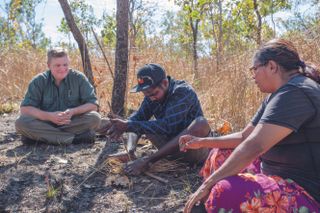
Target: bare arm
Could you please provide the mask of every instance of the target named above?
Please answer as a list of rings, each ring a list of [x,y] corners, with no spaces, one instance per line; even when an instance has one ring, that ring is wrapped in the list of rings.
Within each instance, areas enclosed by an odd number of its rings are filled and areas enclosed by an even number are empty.
[[[260,155],[269,150],[273,146],[279,142],[284,138],[290,134],[292,130],[288,128],[272,124],[258,124],[254,129],[250,135],[234,150],[230,156],[221,167],[210,176],[199,188],[191,197],[188,201],[185,208],[185,212],[189,212],[194,204],[198,201],[207,196],[211,189],[214,184],[220,180],[229,176],[234,175],[238,173]]]
[[[47,112],[32,106],[24,106],[20,108],[20,111],[22,115],[28,115],[36,118],[40,120],[53,122],[54,123],[58,125],[62,125],[70,123],[70,118],[71,120],[72,116],[81,114],[92,111],[97,111],[97,106],[91,103],[87,103],[80,106],[74,108],[68,109],[64,112],[59,111],[55,112]]]
[[[47,121],[51,121],[51,113],[49,112],[44,111],[32,106],[22,106],[20,109],[21,116],[22,115],[27,115],[31,116],[40,120]]]
[[[219,180],[229,176],[234,175],[240,172],[244,168],[249,165],[252,161],[262,154],[267,151],[273,146],[279,142],[284,138],[290,134],[292,130],[288,128],[272,124],[258,124],[252,133],[243,143],[239,145],[221,167],[213,174],[209,178],[207,182],[213,182],[209,179],[213,179]]]
[[[98,107],[94,104],[90,103],[86,103],[86,104],[81,105],[77,107],[68,109],[68,110],[72,112],[72,116],[81,114],[92,111],[97,111],[98,109]]]
[[[245,127],[242,131],[227,135],[219,137],[204,137],[206,138],[197,137],[189,135],[182,136],[179,141],[181,151],[185,151],[188,149],[197,149],[206,147],[207,148],[235,148],[246,139],[251,134],[255,127],[250,123]]]
[[[201,139],[199,142],[202,146],[197,148],[201,148],[203,147],[214,148],[235,148],[250,135],[254,128],[250,123],[243,131],[224,136],[215,138],[213,137],[208,137],[202,138],[194,136],[188,135],[194,138]],[[160,159],[172,153],[177,150],[179,145],[178,140],[172,140],[155,153],[154,154],[150,156],[148,160],[151,162],[155,162]],[[184,137],[185,132],[181,132],[177,137],[178,138]]]

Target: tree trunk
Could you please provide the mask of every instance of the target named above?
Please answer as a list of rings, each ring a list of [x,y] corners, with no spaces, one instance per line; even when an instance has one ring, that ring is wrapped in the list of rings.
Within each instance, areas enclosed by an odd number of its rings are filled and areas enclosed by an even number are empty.
[[[199,21],[197,19],[194,24],[193,22],[193,18],[191,17],[190,16],[189,20],[192,31],[193,40],[192,44],[193,60],[193,65],[194,79],[198,80],[199,79],[198,66],[198,59],[197,48],[198,30],[198,25]]]
[[[116,37],[117,39],[116,43],[115,62],[115,78],[113,86],[111,107],[113,112],[119,115],[124,115],[124,108],[126,88],[127,79],[128,61],[128,22],[129,4],[129,0],[117,0],[117,10],[116,14],[117,26]]]
[[[136,27],[134,23],[134,19],[133,14],[135,10],[135,6],[136,2],[135,0],[129,0],[129,12],[128,10],[129,16],[128,22],[129,24],[129,38],[130,52],[131,50],[131,49],[136,47],[135,43]]]
[[[271,13],[271,20],[273,27],[273,38],[277,37],[276,36],[276,25],[274,19],[274,2],[275,1],[271,0],[271,9],[270,7]]]
[[[218,23],[219,27],[218,40],[217,57],[217,71],[219,71],[221,62],[222,61],[223,47],[223,23],[222,4],[222,0],[220,0],[218,1],[219,13],[219,19]]]
[[[69,5],[67,1],[68,0],[59,0],[59,2],[61,6],[65,16],[68,25],[78,45],[81,54],[82,62],[84,73],[87,77],[92,85],[94,86],[93,76],[92,69],[87,46],[83,36],[80,31],[75,22]]]
[[[256,14],[258,21],[257,29],[256,42],[259,47],[261,43],[261,39],[262,23],[262,19],[260,14],[259,11],[257,0],[253,0],[254,6],[254,10]]]

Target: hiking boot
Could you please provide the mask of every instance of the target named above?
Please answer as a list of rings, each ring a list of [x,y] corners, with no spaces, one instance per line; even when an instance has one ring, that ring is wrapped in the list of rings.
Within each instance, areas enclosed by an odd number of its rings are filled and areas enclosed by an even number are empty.
[[[26,145],[34,145],[38,143],[38,141],[34,140],[22,135],[21,138],[22,143]]]
[[[88,130],[88,131],[78,134],[76,134],[72,142],[73,144],[77,144],[84,143],[93,144],[95,141],[95,132],[92,130]]]

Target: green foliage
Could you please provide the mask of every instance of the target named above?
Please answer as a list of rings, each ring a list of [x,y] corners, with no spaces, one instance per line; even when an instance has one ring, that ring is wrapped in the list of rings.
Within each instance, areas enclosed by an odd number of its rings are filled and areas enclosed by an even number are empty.
[[[163,28],[164,42],[171,52],[178,54],[180,54],[185,56],[190,55],[192,49],[191,45],[192,41],[192,34],[189,28],[188,21],[186,17],[183,12],[184,11],[180,11],[176,13],[168,11],[167,11],[162,20],[161,27]]]
[[[36,14],[35,9],[43,0],[11,0],[4,3],[4,8],[2,8],[4,12],[4,16],[0,16],[0,44],[2,47],[7,46],[29,47],[36,48],[40,48],[45,49],[50,43],[50,39],[46,38],[42,30],[43,26],[43,20],[40,21],[40,23],[36,22]]]
[[[298,33],[302,33],[306,36],[310,38],[314,38],[318,37],[318,33],[320,26],[320,7],[319,0],[315,0],[306,4],[305,2],[303,3],[299,1],[297,1],[293,9],[293,14],[294,14],[291,18],[287,19],[278,18],[280,19],[278,20],[282,25],[282,26],[285,30],[285,35]],[[298,8],[301,6],[310,7],[307,9],[309,13],[299,11]]]
[[[72,0],[74,1],[70,1],[70,7],[76,24],[80,30],[82,34],[86,40],[88,47],[92,47],[94,43],[94,39],[91,32],[91,27],[94,29],[100,25],[101,21],[101,20],[97,19],[94,13],[93,7],[86,3],[85,4],[85,0]],[[59,27],[58,25],[58,31],[63,33],[67,35],[69,38],[71,33],[65,18],[62,18],[60,25]],[[72,44],[71,39],[69,39],[69,44],[70,48],[72,48]]]
[[[104,13],[102,18],[103,22],[103,28],[101,32],[102,40],[103,38],[103,43],[108,46],[108,47],[115,48],[116,44],[116,20],[115,13],[114,13],[111,15]]]
[[[254,8],[253,0],[242,0],[235,3],[231,2],[228,4],[231,9],[232,19],[231,25],[237,35],[241,36],[239,37],[248,41],[256,41],[257,25],[257,17],[255,13]],[[267,0],[263,1],[257,1],[257,9],[260,14],[262,19],[264,19],[268,16],[277,12],[281,10],[290,9],[290,5],[288,0]],[[268,28],[268,23],[264,22],[262,24],[262,28],[271,30],[271,28]]]
[[[158,10],[158,3],[156,2],[150,2],[142,0],[129,0],[129,39],[130,49],[136,47],[141,48],[146,47],[147,39],[147,35],[154,34],[158,30],[154,23],[153,19],[155,11]]]
[[[191,32],[195,33],[196,30],[200,30],[197,33],[198,45],[201,49],[201,44],[206,44],[207,48],[202,50],[205,52],[209,52],[216,55],[220,52],[232,52],[236,50],[246,49],[258,43],[260,34],[262,41],[271,39],[275,35],[274,30],[266,20],[279,11],[288,10],[291,8],[291,3],[287,0],[269,0],[261,1],[257,0],[257,10],[255,10],[254,4],[254,0],[239,0],[233,1],[211,0],[175,0],[175,3],[181,7],[180,15],[185,22],[179,24],[180,28],[186,28],[187,33],[185,33],[183,37],[176,39],[176,35],[166,36],[180,43],[192,41],[187,37],[194,36]],[[262,23],[260,29],[258,23],[258,14],[260,14]],[[172,27],[177,23],[171,23]],[[171,22],[162,22],[167,24]],[[178,21],[176,19],[172,21]]]

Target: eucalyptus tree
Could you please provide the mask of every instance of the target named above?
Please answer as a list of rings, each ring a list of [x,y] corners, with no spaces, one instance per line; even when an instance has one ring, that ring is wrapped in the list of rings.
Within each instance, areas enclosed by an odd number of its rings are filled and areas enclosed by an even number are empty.
[[[116,21],[117,21],[116,28],[117,26],[116,36],[117,40],[116,41],[115,64],[115,76],[112,93],[112,104],[111,102],[112,111],[117,114],[123,115],[125,111],[124,109],[126,92],[127,77],[128,65],[128,28],[129,0],[117,0],[117,4]]]
[[[66,22],[74,37],[78,45],[80,52],[82,61],[83,69],[84,72],[91,84],[94,86],[93,76],[91,64],[88,47],[82,34],[75,21],[69,4],[67,0],[58,0],[65,16]]]
[[[198,66],[198,44],[199,30],[199,26],[200,22],[204,20],[206,10],[208,9],[208,0],[175,0],[175,3],[181,6],[183,11],[184,11],[188,20],[190,29],[192,33],[192,43],[193,67],[194,77],[195,79],[199,79]]]
[[[49,39],[45,37],[43,30],[43,19],[39,21],[36,20],[36,7],[44,1],[42,0],[22,0],[24,1],[16,0],[9,0],[11,1],[6,1],[0,9],[3,11],[0,16],[0,37],[2,45],[7,45],[11,46],[16,45],[30,46],[33,48],[45,48],[50,43]]]
[[[183,56],[187,59],[192,53],[192,33],[189,27],[189,22],[184,12],[180,10],[176,12],[170,11],[166,11],[161,21],[162,34],[163,38],[162,39],[164,44],[171,53],[180,57]]]
[[[153,18],[155,11],[159,9],[158,2],[155,2],[157,1],[152,2],[144,0],[129,0],[129,47],[130,49],[138,47],[142,48],[146,41],[147,34],[152,34],[153,31],[155,30],[150,28],[155,25],[154,24]]]
[[[294,15],[287,19],[279,18],[278,19],[281,24],[281,26],[285,29],[286,33],[284,34],[292,34],[301,33],[307,38],[315,39],[318,40],[320,31],[320,0],[314,0],[307,2],[300,0],[293,0],[293,5],[291,11]],[[301,8],[305,8],[302,11]]]
[[[254,0],[239,0],[235,1],[231,1],[229,4],[229,8],[231,8],[232,20],[233,26],[237,33],[241,38],[245,38],[249,40],[253,40],[258,45],[260,45],[263,39],[263,32],[272,30],[268,23],[267,24],[266,18],[269,16],[273,17],[273,14],[281,10],[289,9],[291,5],[289,0],[266,0],[262,1]],[[273,37],[276,34],[271,33]]]
[[[104,45],[108,46],[110,48],[115,48],[116,44],[116,17],[115,13],[113,13],[110,15],[105,12],[104,11],[102,18],[102,27],[101,34],[102,40]]]
[[[74,18],[75,23],[78,27],[81,33],[84,37],[86,41],[88,46],[91,47],[93,46],[94,40],[92,36],[91,28],[96,29],[99,25],[100,27],[101,20],[100,20],[95,16],[94,11],[92,6],[87,3],[86,4],[86,0],[72,0],[69,5]],[[58,27],[58,31],[63,33],[69,37],[69,45],[72,46],[72,42],[70,39],[70,29],[65,18],[62,18],[59,26]]]

